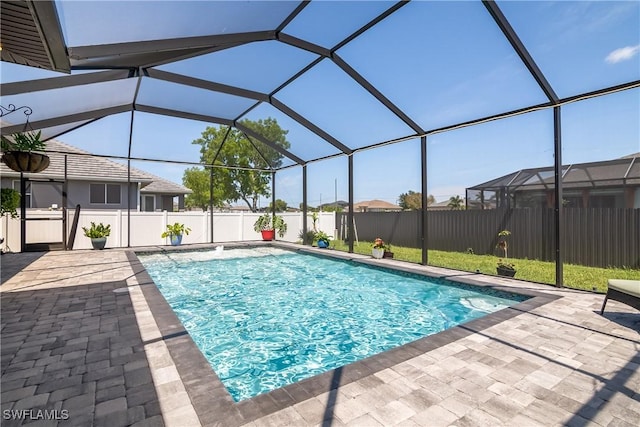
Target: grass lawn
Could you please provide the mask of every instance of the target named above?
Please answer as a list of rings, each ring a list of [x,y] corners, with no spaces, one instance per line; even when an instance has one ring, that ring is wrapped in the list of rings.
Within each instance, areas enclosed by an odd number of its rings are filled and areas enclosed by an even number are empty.
[[[640,269],[606,268],[590,267],[578,265],[564,264],[564,286],[572,288],[605,293],[607,288],[607,279],[611,278],[640,280]],[[430,250],[428,254],[428,265],[449,268],[456,270],[474,272],[478,269],[482,274],[496,275],[496,264],[498,257],[490,255],[477,255],[465,253]],[[515,264],[517,271],[515,278],[528,281],[555,285],[555,263],[535,260],[509,258],[509,262]],[[395,246],[391,247],[394,254],[394,259],[416,263],[420,263],[422,258],[420,249]],[[354,252],[360,254],[371,255],[372,242],[354,243]],[[342,240],[331,241],[331,247],[343,251],[348,251],[348,246]]]

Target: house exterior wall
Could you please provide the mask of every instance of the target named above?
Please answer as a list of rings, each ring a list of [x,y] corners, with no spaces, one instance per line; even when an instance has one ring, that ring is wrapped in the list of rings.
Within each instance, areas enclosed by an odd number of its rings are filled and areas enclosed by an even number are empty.
[[[152,196],[154,199],[154,208],[151,210],[146,211],[165,211],[172,212],[177,210],[174,207],[174,196],[164,194],[154,193],[149,193],[145,192],[140,195],[141,210],[145,210],[144,205],[143,198],[146,196]],[[183,194],[178,196],[178,202],[177,211],[184,211],[185,207],[184,202],[185,199]]]
[[[95,181],[95,182],[69,180],[67,191],[67,208],[74,208],[77,204],[81,205],[82,209],[95,210],[107,209],[112,210],[123,209],[127,209],[127,183],[119,183]],[[61,182],[38,181],[31,181],[31,206],[27,206],[33,208],[46,209],[55,204],[62,208],[62,188],[63,186]],[[98,204],[90,203],[90,184],[116,184],[120,186],[121,203],[117,204]],[[138,207],[138,183],[131,183],[131,191],[130,196],[131,208],[136,211]],[[17,178],[2,177],[0,186],[3,188],[13,188],[13,182],[20,180]]]
[[[166,195],[162,195],[159,200],[161,201],[160,209],[166,211],[171,212],[174,210],[173,203],[173,197]]]
[[[97,182],[70,181],[68,187],[68,207],[73,208],[79,203],[83,209],[96,210],[109,209],[107,210],[127,209],[127,183],[107,183],[110,184],[118,184],[120,187],[121,203],[117,204],[108,204],[102,203],[96,204],[90,202],[90,184],[105,184],[105,182],[95,181]],[[131,209],[137,210],[138,202],[137,183],[131,183],[130,190],[130,203]]]
[[[45,182],[31,181],[31,207],[47,208],[56,205],[62,208],[63,184],[58,182]]]

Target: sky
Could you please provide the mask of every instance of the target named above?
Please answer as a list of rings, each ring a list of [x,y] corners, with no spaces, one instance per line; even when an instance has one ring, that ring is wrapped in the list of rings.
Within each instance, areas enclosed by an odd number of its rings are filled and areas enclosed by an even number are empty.
[[[547,98],[479,1],[419,1],[410,3],[335,52],[426,131],[546,102]],[[636,1],[498,1],[497,3],[560,99],[640,79],[640,3]],[[270,29],[297,5],[292,2],[126,2],[58,1],[58,8],[68,47]],[[548,109],[427,136],[427,190],[440,202],[457,195],[464,197],[464,189],[520,169],[553,165],[553,111]],[[330,60],[324,59],[300,78],[273,96],[350,148],[358,148],[414,134],[410,128]],[[562,106],[563,164],[606,160],[640,152],[640,88]],[[261,41],[157,67],[161,70],[269,93],[315,59],[316,55],[276,41]],[[414,139],[354,154],[354,201],[380,199],[396,204],[401,193],[420,190],[420,140]],[[392,4],[380,1],[366,2],[312,2],[283,32],[330,49]],[[136,112],[133,116],[132,157],[199,162],[199,149],[192,143],[209,123]],[[255,103],[249,100],[146,78],[141,85],[137,103],[233,119]],[[1,102],[32,106],[34,121],[54,104],[58,115],[131,102],[135,78],[84,87],[6,97]],[[98,154],[126,156],[132,115],[128,112],[110,116],[60,136],[59,140]],[[348,199],[347,156],[307,164],[309,205]],[[292,152],[305,160],[337,154],[339,150],[265,102],[243,116],[252,120],[274,117],[287,132]],[[276,196],[295,207],[302,201],[302,168],[293,166],[276,173]],[[55,73],[1,62],[1,83],[61,75]],[[185,165],[134,161],[132,166],[181,184]],[[234,13],[245,18],[234,21]]]

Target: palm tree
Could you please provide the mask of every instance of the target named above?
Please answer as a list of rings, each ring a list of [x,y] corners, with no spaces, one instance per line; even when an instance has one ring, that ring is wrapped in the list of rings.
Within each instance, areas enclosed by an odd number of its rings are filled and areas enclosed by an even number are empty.
[[[464,201],[460,196],[456,195],[451,197],[447,206],[451,208],[453,210],[465,210]]]

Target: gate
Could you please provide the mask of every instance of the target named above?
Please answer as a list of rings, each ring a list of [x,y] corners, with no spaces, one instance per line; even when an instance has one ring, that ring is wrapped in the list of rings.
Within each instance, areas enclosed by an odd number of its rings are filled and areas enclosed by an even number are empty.
[[[20,218],[21,224],[21,252],[62,250],[66,248],[67,211],[66,207],[67,201],[66,182],[52,179],[25,178],[21,173],[20,185],[21,201],[21,213]],[[27,209],[27,204],[31,205],[31,201],[33,197],[45,198],[53,208],[46,216],[29,216]],[[43,221],[49,222],[46,227],[37,227],[37,233],[29,233],[29,225]],[[45,182],[47,191],[34,191]]]

